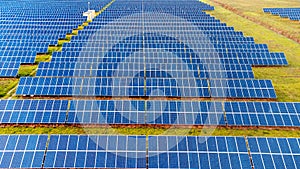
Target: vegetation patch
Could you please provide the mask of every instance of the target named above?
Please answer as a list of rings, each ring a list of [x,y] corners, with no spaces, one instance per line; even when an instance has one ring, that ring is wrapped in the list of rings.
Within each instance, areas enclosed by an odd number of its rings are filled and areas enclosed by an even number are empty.
[[[36,68],[37,70],[38,65],[34,64],[36,65],[21,65],[19,69],[18,74],[19,77],[28,76],[35,76]]]
[[[0,97],[4,97],[8,95],[8,92],[12,89],[17,85],[19,80],[16,78],[1,78],[0,81]]]
[[[51,55],[49,54],[45,54],[41,55],[37,55],[35,61],[36,65],[37,64],[41,62],[50,62],[51,60]]]
[[[0,128],[0,134],[107,134],[130,135],[177,135],[200,136],[253,136],[276,137],[300,137],[300,130],[294,130],[296,129],[291,130],[265,129],[241,129],[219,128],[208,128],[204,129],[200,128],[195,128],[191,129],[187,128],[173,128],[169,129],[153,128],[147,128],[149,127],[141,128],[124,128],[102,127],[97,128],[91,127],[82,128],[80,127],[34,127],[16,126],[14,127],[4,127]]]

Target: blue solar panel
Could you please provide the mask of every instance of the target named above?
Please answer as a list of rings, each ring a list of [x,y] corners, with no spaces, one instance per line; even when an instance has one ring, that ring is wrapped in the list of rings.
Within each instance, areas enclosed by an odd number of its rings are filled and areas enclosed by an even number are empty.
[[[149,168],[248,168],[252,168],[248,154],[247,149],[246,143],[243,137],[205,137],[183,136],[149,136],[149,148],[148,152],[149,160]]]
[[[70,105],[70,109],[68,112],[68,118],[67,123],[84,124],[145,124],[145,101],[119,101],[115,100],[107,101],[104,100],[100,101],[89,101],[79,100],[77,101],[71,101]]]
[[[210,84],[211,96],[213,97],[234,98],[274,98],[275,100],[276,96],[275,91],[270,80],[243,80],[245,79],[239,80],[232,80],[230,79],[226,80],[220,79],[222,80],[210,80]]]
[[[44,165],[45,168],[146,168],[146,136],[109,136],[84,135],[79,136],[77,135],[51,135],[49,143]]]
[[[300,148],[300,140],[297,138],[273,138],[253,137],[249,137],[248,142],[253,163],[255,168],[298,168],[300,164],[299,162],[300,156],[300,151],[299,146]]]
[[[226,114],[226,118],[229,125],[236,125],[240,126],[244,125],[253,126],[300,126],[299,114],[297,113],[300,109],[300,103],[291,103],[269,102],[225,102],[224,107]]]
[[[10,124],[15,123],[55,123],[53,124],[59,123],[63,123],[66,121],[66,117],[68,106],[68,101],[66,100],[1,100],[0,103],[0,122],[1,124],[10,123]]]
[[[167,125],[171,124],[176,125],[225,125],[224,114],[222,108],[222,104],[219,102],[201,102],[179,101],[147,101],[146,118],[146,124],[163,124]]]
[[[17,76],[20,65],[20,63],[18,62],[1,62],[0,60],[0,77],[15,77]]]
[[[300,8],[263,8],[263,11],[266,13],[270,13],[274,15],[278,15],[283,18],[289,18],[291,20],[298,21],[296,20],[300,21],[300,16],[299,11],[300,13]]]
[[[46,148],[46,144],[48,136],[46,135],[0,135],[0,160],[1,158],[0,164],[0,168],[41,168],[44,156],[44,153]]]
[[[183,78],[189,77],[212,78],[255,78],[250,65],[240,65],[238,64],[234,65],[212,64],[202,64],[202,65],[182,63],[175,64],[161,63],[146,64],[142,63],[108,63],[102,64],[104,63],[74,62],[67,63],[55,62],[44,62],[40,63],[37,71],[36,76],[61,76],[65,77],[69,76],[78,77],[133,77],[137,76],[142,77],[164,77]]]
[[[34,95],[55,96],[59,95],[60,96],[144,96],[144,82],[143,78],[133,78],[135,79],[127,78],[43,78],[25,77],[20,79],[19,85],[16,93],[19,95]]]

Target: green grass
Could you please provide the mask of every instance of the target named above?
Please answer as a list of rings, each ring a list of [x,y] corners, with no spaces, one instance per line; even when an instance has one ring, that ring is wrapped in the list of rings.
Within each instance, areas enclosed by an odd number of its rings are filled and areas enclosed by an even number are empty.
[[[51,55],[49,54],[45,54],[41,55],[37,55],[36,58],[35,63],[37,64],[41,62],[50,62],[51,58]]]
[[[234,26],[235,30],[242,31],[246,36],[250,36],[254,37],[257,43],[261,43],[268,44],[270,51],[277,52],[284,52],[289,63],[289,66],[285,67],[267,67],[259,68],[257,67],[253,68],[255,78],[260,79],[268,79],[272,80],[275,89],[277,94],[278,100],[283,102],[292,101],[300,102],[300,44],[285,37],[280,35],[273,31],[237,15],[230,11],[225,9],[214,3],[209,0],[202,0],[215,6],[215,10],[207,12],[223,22],[226,22],[228,26]],[[255,3],[237,3],[241,0],[239,0],[232,2],[227,0],[223,1],[230,5],[232,5],[238,9],[249,8],[256,5]],[[285,26],[293,25],[293,23],[284,22]],[[267,2],[266,0],[261,2],[256,2],[261,5]],[[263,13],[259,13],[258,11],[257,15],[266,15]],[[257,7],[254,9],[248,9],[251,10],[258,10]],[[258,19],[264,20],[264,18],[258,17]],[[246,5],[246,4],[250,5],[250,7]]]
[[[109,128],[111,127],[105,128],[97,128],[65,127],[23,127],[25,126],[19,127],[2,127],[0,130],[0,134],[110,134],[133,135],[178,135],[201,136],[253,136],[276,137],[300,137],[300,130],[287,130],[267,129],[261,130],[263,129],[228,129],[222,128],[210,129],[206,129],[210,132],[206,133],[204,129],[192,129],[174,128],[170,129],[152,128]]]
[[[32,76],[36,75],[34,74],[38,66],[39,65],[33,64],[35,65],[21,65],[19,69],[18,74],[19,77],[28,76]]]
[[[8,92],[15,87],[18,83],[18,79],[16,78],[6,78],[4,79],[0,79],[0,97],[8,97]]]
[[[81,27],[82,27],[82,30],[84,26],[89,26],[87,25],[93,21],[87,21],[89,22],[84,22]]]

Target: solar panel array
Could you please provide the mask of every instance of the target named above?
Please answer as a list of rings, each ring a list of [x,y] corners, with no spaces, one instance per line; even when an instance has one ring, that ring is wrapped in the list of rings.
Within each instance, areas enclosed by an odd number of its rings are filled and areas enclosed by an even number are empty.
[[[237,126],[300,127],[300,103],[260,102],[154,100],[150,97],[211,98],[275,99],[276,95],[271,80],[255,80],[251,66],[286,66],[287,61],[283,53],[270,52],[266,44],[255,44],[253,37],[245,37],[242,32],[237,31],[204,12],[215,8],[199,1],[173,0],[156,1],[152,0],[116,0],[87,26],[71,39],[71,43],[65,43],[60,52],[54,52],[50,63],[40,63],[35,77],[21,77],[16,93],[19,96],[44,96],[48,97],[81,96],[113,97],[107,100],[0,100],[0,125],[15,124],[77,125],[81,124],[94,125],[128,124],[133,125],[206,125]],[[81,135],[0,135],[0,168],[180,168],[262,168],[266,167],[277,168],[297,168],[299,164],[299,139],[269,138],[169,136]],[[20,63],[34,63],[36,53],[45,52],[49,44],[57,45],[57,40],[64,37],[85,20],[81,13],[87,9],[87,1],[79,0],[70,2],[54,0],[19,2],[6,0],[0,2],[1,19],[0,42],[0,76],[16,76]],[[98,11],[110,1],[99,1],[93,0],[90,7]],[[146,97],[150,100],[135,99],[119,100],[125,97]],[[274,147],[274,139],[278,142],[279,148]],[[267,144],[259,139],[268,140]],[[114,100],[113,96],[120,97]]]
[[[5,0],[0,2],[0,8],[1,12],[0,19],[0,35],[0,77],[16,77],[21,63],[34,63],[37,53],[48,53],[48,45],[57,45],[59,39],[65,39],[67,33],[72,33],[72,30],[76,28],[84,22],[87,19],[81,15],[88,9],[88,5],[86,1],[82,0],[70,1],[53,0],[41,1],[43,0],[33,1],[15,1]],[[98,11],[109,2],[109,0],[97,2],[93,0],[89,6]]]
[[[62,51],[54,52],[50,63],[40,63],[37,73],[37,77],[27,77],[21,78],[16,94],[30,96],[99,96],[154,97],[152,96],[178,97],[223,98],[237,98],[276,99],[275,91],[270,80],[256,80],[251,69],[251,65],[271,66],[286,65],[287,62],[283,53],[270,53],[266,44],[254,44],[253,38],[245,37],[242,32],[234,31],[233,27],[229,27],[225,24],[207,14],[202,10],[213,10],[213,7],[197,1],[180,1],[171,4],[168,0],[158,2],[150,1],[130,1],[120,0],[113,3],[97,17],[83,30],[79,31],[78,36],[73,36],[71,42],[63,45]]]
[[[263,8],[263,11],[266,13],[271,13],[273,15],[278,15],[283,18],[289,18],[290,20],[299,21],[300,21],[300,8]]]
[[[263,102],[225,102],[185,101],[139,100],[70,100],[72,101],[64,100],[0,100],[0,124],[96,124],[100,125],[115,124],[138,124],[167,125],[199,125],[242,126],[271,126],[276,127],[280,126],[291,127],[300,127],[300,103]]]
[[[132,136],[110,135],[5,135],[0,135],[0,168],[225,168],[246,168],[252,169],[251,161],[254,168],[298,168],[300,155],[300,140],[296,138],[279,138],[249,137],[245,139],[244,137],[230,137],[176,136]]]

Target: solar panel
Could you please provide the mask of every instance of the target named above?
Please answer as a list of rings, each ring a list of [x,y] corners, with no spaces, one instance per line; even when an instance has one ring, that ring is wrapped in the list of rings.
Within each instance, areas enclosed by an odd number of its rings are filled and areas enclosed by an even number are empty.
[[[144,96],[144,78],[133,78],[135,79],[127,78],[45,78],[25,77],[21,77],[16,94],[21,95],[32,95],[55,96],[108,96]]]
[[[106,135],[51,135],[46,155],[44,166],[46,168],[146,168],[146,136],[128,136]]]
[[[67,123],[72,124],[130,124],[145,124],[145,101],[139,101],[131,100],[133,101],[103,100],[99,101],[91,100],[90,101],[86,100],[78,100],[76,101],[74,100],[70,102],[70,108],[68,111],[68,116]]]
[[[15,77],[17,76],[20,65],[20,63],[18,62],[0,62],[0,77]]]
[[[0,135],[0,167],[3,168],[99,168],[197,168],[289,168],[296,168],[299,166],[300,150],[300,138],[245,137],[200,136],[133,136],[109,135],[50,135],[49,137],[46,135]],[[253,165],[251,167],[250,158]]]
[[[205,137],[183,136],[149,136],[149,148],[148,152],[149,160],[149,168],[248,168],[252,168],[248,154],[246,143],[244,137]]]
[[[253,137],[249,137],[248,139],[248,143],[249,145],[253,163],[255,168],[298,168],[300,165],[300,148],[299,150],[300,144],[300,140],[297,138],[273,138]]]
[[[225,102],[224,107],[226,114],[226,118],[228,122],[228,125],[238,125],[261,126],[300,126],[299,114],[297,113],[300,109],[300,103],[291,103],[269,102]]]
[[[0,135],[0,168],[42,168],[42,164],[46,147],[46,144],[48,136],[46,135]]]
[[[119,63],[106,63],[72,62],[68,63],[56,62],[40,62],[36,75],[37,76],[44,76],[57,77],[61,76],[66,77],[70,76],[77,77],[133,77],[137,76],[142,77],[164,77],[182,78],[186,77],[215,78],[255,78],[250,65],[244,65],[234,64],[230,65],[226,64],[204,64],[200,65],[196,64],[178,63],[171,64],[167,63],[154,63],[150,64],[138,63],[123,62]]]
[[[56,124],[59,123],[65,123],[68,106],[68,100],[0,100],[0,124],[11,124],[20,123],[18,124],[27,123],[45,123],[43,124],[52,123]]]
[[[222,80],[224,79],[218,80],[212,79],[210,82],[211,97],[234,98],[276,98],[275,90],[274,89],[271,81],[269,80],[243,80],[245,79],[237,80],[232,80],[230,79],[226,80]]]
[[[147,106],[146,111],[146,124],[160,124],[171,125],[169,124],[176,125],[225,125],[224,115],[221,102],[202,102],[180,101],[158,101],[146,101]]]

